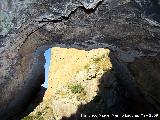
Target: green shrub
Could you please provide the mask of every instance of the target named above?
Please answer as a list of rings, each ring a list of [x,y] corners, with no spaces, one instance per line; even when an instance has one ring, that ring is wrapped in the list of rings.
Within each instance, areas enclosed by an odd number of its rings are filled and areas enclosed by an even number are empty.
[[[80,93],[84,92],[84,88],[80,85],[82,84],[77,84],[73,85],[69,85],[68,87],[71,91],[72,93],[77,94],[75,93]]]
[[[93,61],[96,63],[100,61],[101,61],[101,57],[96,57],[98,58],[93,58]]]
[[[33,116],[27,116],[22,119],[23,120],[33,120],[34,119]]]

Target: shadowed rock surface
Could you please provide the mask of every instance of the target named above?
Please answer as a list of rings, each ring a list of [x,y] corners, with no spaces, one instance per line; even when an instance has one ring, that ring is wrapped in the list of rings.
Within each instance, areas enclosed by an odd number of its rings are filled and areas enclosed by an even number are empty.
[[[155,65],[147,62],[151,59],[156,59],[156,64],[159,64],[160,40],[160,15],[159,0],[54,0],[54,2],[51,0],[8,0],[10,1],[2,0],[0,2],[0,115],[2,120],[8,119],[17,115],[25,109],[31,101],[33,96],[38,92],[44,80],[44,65],[45,61],[43,55],[44,51],[50,47],[73,48],[88,50],[99,48],[109,48],[114,53],[115,57],[119,61],[112,63],[120,63],[114,65],[119,69],[115,72],[119,77],[120,84],[121,84],[129,89],[129,94],[131,93],[136,96],[139,92],[137,96],[144,98],[141,100],[147,102],[143,104],[152,103],[155,112],[159,111],[158,103],[159,99],[159,92],[155,91],[151,89],[156,87],[155,84],[148,84],[152,87],[150,90],[146,82],[152,78],[151,76],[155,76],[151,81],[159,83],[160,76],[156,75],[160,72],[158,68],[152,69],[153,72],[146,72],[151,75],[144,77],[146,73],[144,72],[143,67],[149,66],[155,67]],[[143,66],[139,66],[140,63],[134,60],[142,57],[146,58],[140,62]],[[131,68],[128,71],[127,64],[131,62]],[[146,96],[145,92],[149,93],[151,97]],[[142,85],[141,80],[145,82]],[[140,70],[139,74],[135,73]],[[125,88],[124,91],[128,91]]]

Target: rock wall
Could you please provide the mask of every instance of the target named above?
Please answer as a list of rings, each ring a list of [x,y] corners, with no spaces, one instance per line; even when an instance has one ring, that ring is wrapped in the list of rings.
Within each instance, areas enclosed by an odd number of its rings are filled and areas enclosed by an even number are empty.
[[[135,58],[144,57],[146,56],[155,57],[159,56],[160,48],[160,44],[159,39],[160,35],[159,22],[159,2],[150,0],[108,0],[57,0],[53,2],[52,0],[25,0],[21,1],[17,0],[12,0],[8,1],[2,0],[0,2],[0,69],[0,100],[1,116],[11,116],[4,113],[9,110],[13,111],[15,107],[18,114],[18,109],[17,105],[24,106],[24,102],[30,101],[26,99],[33,95],[33,91],[37,91],[43,81],[43,72],[44,74],[43,66],[45,61],[42,55],[46,49],[50,47],[73,48],[88,50],[96,48],[109,48],[116,56],[122,62],[133,62]],[[19,101],[23,101],[23,103],[17,102]]]
[[[159,74],[160,68],[160,58],[158,57],[150,57],[146,58],[140,58],[133,62],[128,65],[130,70],[132,71],[133,75],[135,78],[135,80],[137,84],[141,90],[152,104],[158,104],[155,106],[158,111],[159,109],[159,105],[158,105],[160,102],[160,97],[159,99],[160,95],[158,94],[160,94],[159,90],[160,78]]]
[[[43,101],[31,111],[31,113],[27,114],[22,120],[34,119],[36,120],[40,119],[49,120],[82,120],[89,119],[88,116],[90,116],[93,120],[92,115],[99,116],[93,119],[101,120],[103,118],[99,115],[110,115],[111,119],[113,113],[117,115],[121,118],[124,114],[128,114],[132,115],[136,114],[140,115],[141,113],[146,114],[152,114],[159,111],[160,106],[157,103],[159,99],[153,99],[159,96],[159,91],[155,91],[148,88],[156,87],[160,83],[157,78],[150,81],[150,77],[144,75],[141,70],[134,67],[129,67],[130,69],[134,68],[135,72],[141,73],[139,74],[143,76],[134,76],[138,81],[143,80],[146,84],[140,84],[144,87],[139,87],[139,86],[126,66],[126,65],[120,62],[115,58],[114,54],[107,49],[102,48],[89,50],[90,51],[81,50],[70,48],[62,48],[56,47],[51,49],[51,60],[50,64],[49,73],[48,87],[43,97]],[[154,75],[157,70],[151,70]],[[150,93],[150,95],[155,95],[152,97],[147,95],[146,93]],[[154,84],[153,86],[149,84],[147,85],[148,82]],[[141,77],[146,77],[146,79],[142,79]],[[136,66],[136,63],[131,63]],[[145,62],[142,64],[146,65]],[[152,74],[147,73],[151,76]],[[136,77],[140,77],[139,79]]]
[[[110,51],[107,49],[99,48],[101,49],[94,49],[89,51],[81,50],[70,48],[71,49],[65,48],[60,48],[56,47],[51,49],[51,59],[49,71],[48,87],[43,98],[43,102],[38,106],[34,109],[35,110],[23,119],[26,120],[30,118],[33,119],[54,119],[54,118],[58,120],[62,119],[62,117],[69,117],[73,114],[76,113],[79,108],[80,105],[84,104],[84,105],[94,100],[94,98],[100,91],[99,85],[101,82],[101,78],[106,71],[108,72],[112,69],[112,65],[109,57]],[[99,105],[95,103],[94,102],[94,106],[98,106],[100,110],[104,108],[100,108],[103,105]],[[40,113],[39,115],[37,114]]]

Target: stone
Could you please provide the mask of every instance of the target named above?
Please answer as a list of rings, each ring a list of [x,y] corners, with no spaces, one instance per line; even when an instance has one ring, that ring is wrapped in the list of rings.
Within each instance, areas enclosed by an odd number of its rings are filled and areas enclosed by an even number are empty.
[[[101,80],[100,79],[103,75],[105,71],[109,71],[112,69],[112,65],[110,61],[109,55],[110,51],[107,49],[102,49],[102,48],[90,50],[90,51],[81,50],[70,48],[71,49],[65,48],[60,48],[56,47],[51,49],[51,58],[49,72],[48,87],[43,98],[43,103],[42,101],[40,105],[36,107],[34,111],[24,118],[24,120],[30,117],[31,116],[36,116],[38,112],[39,113],[48,113],[48,111],[43,109],[45,107],[39,107],[42,106],[48,106],[52,111],[51,115],[49,116],[54,116],[56,120],[60,120],[64,117],[69,117],[73,114],[76,113],[79,108],[80,104],[86,104],[93,100],[98,93],[99,85]],[[93,77],[89,76],[92,74],[96,74],[100,73],[101,72],[102,73],[98,75]],[[99,105],[94,103],[94,106],[101,107],[102,104]],[[79,86],[79,90],[76,94],[76,91]],[[93,58],[98,58],[96,62]],[[103,55],[103,59],[98,59],[102,57]],[[108,63],[109,64],[104,64],[104,63]],[[45,118],[48,119],[50,118]]]
[[[10,1],[2,0],[0,2],[0,114],[1,118],[5,120],[12,116],[20,113],[30,102],[40,88],[42,83],[44,82],[44,68],[43,66],[45,62],[43,54],[45,50],[51,47],[72,48],[88,50],[99,48],[108,48],[113,52],[116,57],[112,57],[119,60],[115,64],[115,68],[119,69],[115,72],[121,77],[123,85],[129,88],[131,87],[130,92],[137,93],[135,89],[137,86],[131,72],[124,66],[130,62],[134,62],[135,59],[143,57],[155,57],[159,56],[160,48],[160,44],[159,39],[160,35],[159,20],[159,1],[149,0],[105,0],[95,0],[91,1],[83,0],[55,0],[54,2],[51,0],[8,0]],[[120,69],[121,63],[123,63],[123,69]],[[132,81],[131,83],[127,81],[127,77]]]

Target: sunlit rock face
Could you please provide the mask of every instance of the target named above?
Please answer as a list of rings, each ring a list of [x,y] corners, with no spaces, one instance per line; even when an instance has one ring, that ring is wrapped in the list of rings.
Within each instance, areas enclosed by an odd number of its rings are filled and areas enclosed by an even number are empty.
[[[36,93],[43,82],[44,70],[43,66],[45,62],[43,55],[44,51],[50,47],[72,48],[76,48],[85,50],[89,50],[97,48],[109,48],[121,62],[133,62],[136,58],[149,56],[151,57],[155,57],[159,56],[160,48],[160,44],[159,39],[160,35],[159,22],[159,1],[157,0],[156,2],[147,0],[138,1],[138,0],[133,1],[127,0],[75,0],[54,0],[54,2],[50,0],[25,0],[21,1],[17,0],[13,1],[0,0],[0,5],[0,76],[0,106],[1,110],[0,115],[2,116],[9,117],[19,113],[23,107],[29,103],[28,99]],[[17,111],[15,112],[9,112],[7,111]]]
[[[23,118],[22,120],[34,119],[39,120],[37,119],[61,120],[65,119],[70,120],[79,120],[86,119],[86,116],[94,115],[99,116],[98,120],[102,119],[100,115],[106,114],[111,115],[111,113],[115,113],[120,116],[124,114],[135,114],[146,113],[154,113],[155,111],[159,111],[159,107],[156,103],[158,99],[159,95],[158,86],[160,83],[158,80],[159,76],[160,75],[155,72],[159,72],[156,59],[153,64],[150,60],[144,60],[144,62],[138,61],[137,60],[131,64],[129,64],[129,67],[134,74],[135,80],[133,79],[126,66],[119,62],[115,59],[112,52],[108,49],[101,48],[89,50],[88,51],[75,49],[76,48],[62,48],[56,47],[51,49],[51,62],[49,70],[49,76],[48,87],[43,98],[43,102],[36,106],[34,110]],[[147,66],[151,69],[146,69]],[[148,74],[145,77],[145,72]],[[148,70],[151,74],[147,72]],[[155,79],[150,79],[153,77]]]
[[[38,105],[34,111],[24,118],[24,120],[31,118],[32,119],[38,119],[38,117],[42,119],[54,119],[54,118],[58,120],[62,119],[62,117],[69,117],[73,114],[77,114],[76,113],[80,107],[81,106],[85,107],[83,111],[88,111],[89,113],[88,107],[85,108],[86,103],[87,104],[91,104],[93,105],[88,105],[93,108],[92,112],[95,111],[99,112],[103,111],[104,103],[104,101],[102,104],[102,95],[99,94],[103,94],[101,90],[99,90],[103,88],[107,93],[107,85],[103,84],[104,85],[100,88],[101,84],[106,80],[103,81],[104,73],[107,72],[111,74],[112,66],[109,56],[110,52],[108,49],[101,48],[88,51],[75,49],[76,48],[60,48],[56,47],[51,49],[51,62],[49,70],[49,74],[48,87],[43,99],[43,101],[39,106]],[[94,103],[93,101],[96,101],[96,97],[98,98],[97,102]],[[95,110],[95,106],[98,110]],[[93,103],[89,103],[92,101]],[[37,114],[40,113],[40,115]]]

